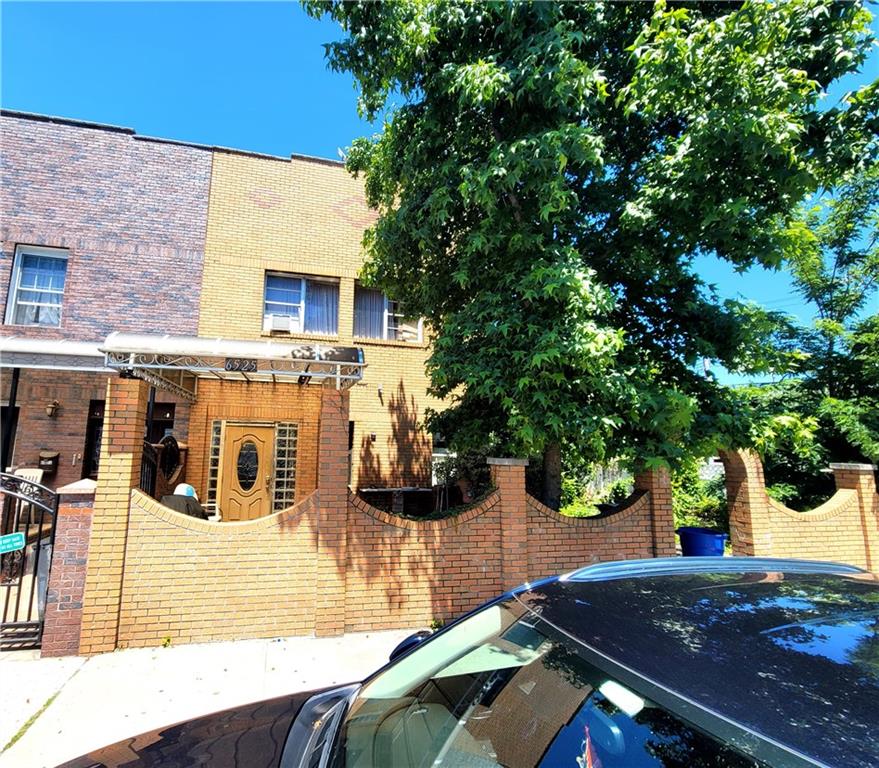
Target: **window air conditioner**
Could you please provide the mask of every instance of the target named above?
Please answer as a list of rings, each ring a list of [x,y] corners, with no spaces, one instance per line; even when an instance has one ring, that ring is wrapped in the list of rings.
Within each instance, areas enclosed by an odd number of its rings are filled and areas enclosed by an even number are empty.
[[[296,329],[296,318],[288,315],[269,314],[264,317],[264,326],[263,330],[269,332],[278,332],[293,333]]]

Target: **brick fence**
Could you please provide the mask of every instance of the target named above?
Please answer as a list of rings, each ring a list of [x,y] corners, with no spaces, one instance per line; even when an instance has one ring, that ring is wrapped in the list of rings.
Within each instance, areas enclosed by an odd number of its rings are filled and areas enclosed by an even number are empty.
[[[61,656],[75,654],[79,651],[83,601],[96,482],[86,479],[59,489],[59,502],[57,515],[54,548],[45,608],[45,626],[42,638],[42,656]]]
[[[495,491],[455,517],[431,521],[410,520],[378,510],[346,489],[345,451],[321,450],[318,489],[286,511],[244,523],[212,523],[178,514],[138,491],[130,490],[122,502],[103,495],[92,508],[90,497],[75,488],[62,496],[46,614],[43,655],[87,654],[120,647],[307,634],[332,635],[347,632],[424,626],[435,620],[448,620],[519,584],[600,561],[675,554],[669,475],[659,470],[636,476],[634,493],[618,512],[599,518],[565,518],[526,494],[524,460],[490,459]],[[873,569],[879,555],[879,501],[871,466],[833,465],[838,492],[820,508],[804,513],[792,511],[766,496],[760,459],[748,452],[725,455],[734,554],[839,560]],[[329,390],[321,398],[320,427],[322,446],[339,444],[347,414],[347,394]],[[118,380],[124,396],[138,400],[133,383]],[[124,450],[117,471],[127,477],[129,456]],[[87,562],[92,581],[83,586]],[[117,435],[124,448],[124,428]]]
[[[770,498],[766,492],[762,463],[757,455],[751,452],[730,452],[722,455],[726,473],[726,484],[730,513],[731,540],[734,554],[741,555],[806,558],[844,562],[875,570],[879,561],[879,503],[873,465],[861,464],[830,464],[838,491],[829,500],[814,510],[803,512],[793,510]]]
[[[100,561],[89,560],[89,572],[98,574],[91,598],[84,598],[90,622],[82,622],[80,636],[71,641],[70,629],[80,621],[73,598],[62,626],[59,607],[47,612],[45,655],[88,654],[112,648],[305,634],[332,635],[346,632],[425,626],[435,619],[449,619],[520,583],[603,560],[673,554],[670,497],[661,493],[664,474],[639,476],[639,488],[621,511],[599,519],[566,519],[525,494],[523,460],[490,460],[496,491],[456,517],[433,521],[410,520],[380,511],[347,491],[344,451],[338,457],[324,451],[320,463],[321,487],[293,508],[258,520],[236,523],[213,523],[180,515],[134,489],[125,515],[111,516],[128,522],[119,538],[124,554],[121,574],[114,559],[103,575]],[[83,570],[83,540],[63,532],[70,515],[60,514],[53,585],[69,582],[72,564]],[[346,410],[342,392],[324,400],[321,430],[339,429]],[[663,520],[661,540],[655,541],[653,520]],[[92,547],[98,546],[100,527],[93,526]],[[327,489],[343,488],[341,501]],[[87,530],[87,518],[78,530]]]

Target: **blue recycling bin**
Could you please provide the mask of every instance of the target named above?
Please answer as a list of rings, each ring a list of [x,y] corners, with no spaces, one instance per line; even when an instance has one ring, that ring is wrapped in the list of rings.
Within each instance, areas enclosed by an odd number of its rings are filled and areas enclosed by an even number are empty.
[[[691,526],[684,526],[676,530],[680,537],[682,556],[724,556],[724,544],[729,534],[706,528]]]

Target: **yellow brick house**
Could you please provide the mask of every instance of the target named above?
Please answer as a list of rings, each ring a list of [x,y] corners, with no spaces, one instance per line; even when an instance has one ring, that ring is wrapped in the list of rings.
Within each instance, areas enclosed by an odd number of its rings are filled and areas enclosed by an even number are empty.
[[[353,488],[429,488],[431,484],[431,439],[421,424],[429,402],[424,364],[429,352],[421,322],[404,316],[396,305],[378,292],[364,288],[358,281],[363,261],[362,235],[375,216],[366,206],[362,180],[352,178],[339,162],[293,155],[290,159],[232,151],[215,150],[213,156],[198,331],[200,337],[268,339],[363,348],[366,370],[362,381],[351,390],[349,426],[350,481]],[[206,465],[192,468],[194,476],[208,477],[210,456],[190,457]],[[210,435],[192,435],[192,428],[211,429],[211,423],[191,425],[189,442],[208,444]]]

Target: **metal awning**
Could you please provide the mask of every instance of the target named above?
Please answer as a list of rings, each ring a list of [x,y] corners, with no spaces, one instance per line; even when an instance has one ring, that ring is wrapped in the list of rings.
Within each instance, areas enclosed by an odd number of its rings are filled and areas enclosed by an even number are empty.
[[[363,353],[360,348],[313,344],[297,344],[268,340],[262,341],[182,336],[112,333],[100,347],[107,368],[142,379],[158,387],[172,391],[190,400],[195,400],[197,380],[201,378],[245,382],[278,382],[285,381],[302,385],[313,383],[333,385],[337,388],[349,388],[362,378]]]
[[[16,336],[0,338],[0,368],[18,368],[52,370],[70,370],[74,371],[108,373],[112,372],[104,366],[104,354],[99,350],[100,342],[85,342],[62,339],[57,340],[28,338]]]

